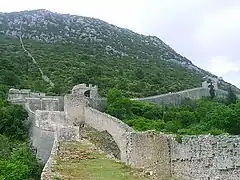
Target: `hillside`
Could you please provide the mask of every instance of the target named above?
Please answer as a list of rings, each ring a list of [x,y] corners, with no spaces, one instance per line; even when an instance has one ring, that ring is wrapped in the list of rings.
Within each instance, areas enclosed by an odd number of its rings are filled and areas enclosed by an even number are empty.
[[[129,97],[141,97],[176,91],[201,86],[202,77],[208,75],[215,76],[193,65],[191,61],[180,55],[162,41],[156,37],[146,36],[135,33],[127,29],[123,29],[100,20],[92,18],[63,14],[55,13],[45,10],[36,10],[8,13],[0,13],[0,31],[1,37],[0,49],[1,57],[0,61],[1,65],[0,83],[4,85],[0,89],[5,90],[12,86],[19,88],[29,88],[44,92],[61,93],[66,93],[74,85],[80,83],[89,83],[98,85],[100,88],[100,95],[105,96],[110,88],[115,88],[120,89]],[[42,78],[38,67],[40,67],[44,74],[56,85],[52,89]],[[36,65],[21,46],[19,39],[21,35],[25,47],[37,61]],[[225,82],[221,81],[222,87],[229,85]]]

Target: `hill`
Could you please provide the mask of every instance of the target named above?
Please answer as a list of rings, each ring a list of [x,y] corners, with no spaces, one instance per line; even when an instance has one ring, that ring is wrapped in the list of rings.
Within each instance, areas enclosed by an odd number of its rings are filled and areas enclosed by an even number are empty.
[[[0,13],[0,31],[1,37],[0,49],[1,57],[0,61],[1,65],[0,84],[5,84],[1,88],[3,91],[12,86],[19,88],[29,88],[44,92],[60,94],[69,91],[74,84],[85,83],[95,84],[99,86],[101,95],[105,96],[110,88],[114,88],[121,89],[127,97],[141,97],[182,90],[200,86],[203,76],[215,76],[193,65],[191,61],[177,53],[170,47],[156,37],[140,35],[129,30],[121,28],[107,23],[101,20],[87,17],[56,13],[45,10],[36,10],[32,11],[27,11],[8,13]],[[21,45],[19,37],[22,37],[25,48],[36,59],[35,63],[24,50]],[[55,84],[53,88],[43,80],[41,72]],[[223,88],[229,85],[229,84],[221,80],[221,87]]]

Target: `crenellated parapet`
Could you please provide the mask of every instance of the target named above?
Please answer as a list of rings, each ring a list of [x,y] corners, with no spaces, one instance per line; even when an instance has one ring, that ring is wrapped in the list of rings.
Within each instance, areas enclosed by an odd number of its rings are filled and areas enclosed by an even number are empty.
[[[36,110],[44,110],[59,111],[63,111],[63,97],[61,96],[46,96],[46,94],[44,93],[39,93],[30,91],[32,90],[26,89],[13,89],[13,88],[9,90],[8,97],[8,101],[11,101],[12,103],[24,105],[24,104],[28,104],[31,109],[35,111]]]
[[[8,96],[8,100],[10,101],[14,99],[20,99],[25,100],[27,98],[41,98],[46,96],[45,93],[41,93],[31,92],[31,90],[29,89],[17,89],[11,88],[9,91]]]
[[[96,85],[94,86],[91,84],[78,84],[80,85],[75,85],[72,89],[72,94],[76,94],[82,96],[88,97],[91,98],[97,98],[99,97],[98,92],[98,87]]]

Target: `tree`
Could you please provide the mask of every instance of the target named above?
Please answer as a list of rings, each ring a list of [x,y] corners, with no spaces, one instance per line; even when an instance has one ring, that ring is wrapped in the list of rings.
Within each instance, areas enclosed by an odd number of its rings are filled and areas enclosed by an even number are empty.
[[[231,87],[228,88],[227,102],[228,106],[230,104],[236,104],[237,100],[237,98],[236,94],[232,91]]]
[[[27,111],[22,107],[19,105],[14,105],[1,100],[0,101],[0,134],[1,134],[5,135],[14,139],[20,140],[24,140],[27,138],[28,134],[28,127],[25,120],[27,119],[28,115]]]
[[[132,101],[130,99],[126,98],[122,95],[121,91],[119,91],[115,89],[110,89],[108,95],[108,106],[106,112],[122,120],[126,120],[125,119],[132,116],[132,112],[131,109],[132,105]]]

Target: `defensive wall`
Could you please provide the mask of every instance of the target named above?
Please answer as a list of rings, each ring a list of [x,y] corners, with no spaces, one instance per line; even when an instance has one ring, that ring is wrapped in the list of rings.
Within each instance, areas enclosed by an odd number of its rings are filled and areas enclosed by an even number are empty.
[[[32,131],[32,138],[33,146],[37,148],[38,157],[42,158],[46,164],[42,175],[42,179],[46,179],[52,173],[51,170],[53,158],[51,155],[56,154],[59,140],[66,140],[77,139],[79,136],[78,126],[87,125],[99,131],[107,131],[112,137],[120,149],[121,157],[121,161],[138,168],[144,168],[145,170],[158,175],[159,179],[166,179],[170,177],[186,180],[240,180],[240,136],[225,136],[227,135],[217,136],[208,135],[200,136],[184,136],[181,143],[177,142],[174,135],[159,133],[153,131],[141,132],[137,132],[120,120],[96,109],[90,106],[89,99],[99,98],[97,92],[91,93],[91,87],[82,85],[64,97],[64,111],[59,111],[59,104],[56,106],[56,98],[48,99],[53,101],[47,105],[42,105],[46,102],[41,101],[41,103],[37,100],[37,104],[43,104],[40,106],[31,105],[36,101],[27,98],[40,98],[38,97],[32,97],[24,93],[19,96],[10,93],[9,98],[13,103],[23,104],[28,111],[30,121],[33,122]],[[198,88],[200,93],[195,90],[189,90],[197,94],[196,96],[200,96],[205,92],[204,88]],[[37,107],[41,107],[41,110],[36,110]],[[188,94],[189,98],[194,97],[190,95]],[[88,93],[85,93],[87,88]]]
[[[22,105],[27,111],[29,116],[28,119],[31,125],[30,131],[30,135],[32,146],[41,162],[45,164],[49,158],[53,144],[56,139],[61,140],[66,139],[66,140],[70,139],[74,139],[78,137],[78,128],[74,126],[66,120],[65,116],[64,107],[64,98],[60,96],[47,96],[43,93],[35,93],[25,89],[21,90],[15,89],[10,89],[9,91],[8,100],[16,104]]]
[[[169,106],[167,105],[176,106],[181,104],[188,98],[193,100],[197,100],[200,99],[204,97],[208,97],[209,95],[209,89],[205,87],[202,87],[198,88],[190,89],[173,93],[164,94],[160,95],[147,97],[143,98],[136,98],[132,100],[135,100],[153,103],[163,106]],[[225,97],[227,94],[227,92],[220,89],[216,89],[215,92],[217,97]]]
[[[156,95],[157,96],[152,96],[141,98],[133,98],[132,100],[142,101],[152,103],[163,106],[176,106],[180,105],[186,101],[186,99],[198,100],[204,97],[209,97],[210,95],[208,86],[207,82],[203,82],[201,87],[190,89],[185,90],[177,92],[170,92],[166,94]],[[96,99],[96,97],[92,98],[88,98],[89,105],[95,109],[97,109],[101,111],[103,111],[107,105],[107,99],[105,98],[100,98],[98,95]],[[221,98],[226,97],[227,93],[226,91],[217,88],[216,84],[214,84],[215,90],[215,95],[219,98]],[[240,97],[239,95],[236,96]]]

